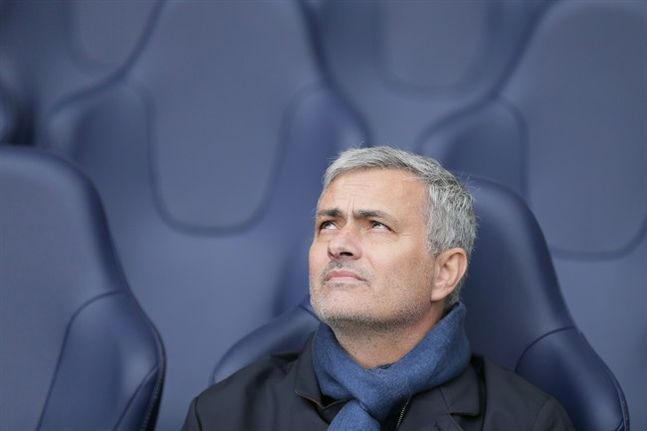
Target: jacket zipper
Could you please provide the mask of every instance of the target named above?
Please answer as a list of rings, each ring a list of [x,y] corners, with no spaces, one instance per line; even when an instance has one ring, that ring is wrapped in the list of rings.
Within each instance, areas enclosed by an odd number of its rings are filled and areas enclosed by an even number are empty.
[[[407,407],[409,403],[411,398],[408,398],[401,411],[395,429],[396,427],[396,431],[399,428],[403,420],[404,415]]]

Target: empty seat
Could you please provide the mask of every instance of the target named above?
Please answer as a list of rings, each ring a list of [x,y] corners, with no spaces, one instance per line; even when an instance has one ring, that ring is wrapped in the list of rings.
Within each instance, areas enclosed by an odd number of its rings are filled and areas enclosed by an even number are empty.
[[[501,365],[514,371],[560,400],[578,430],[603,431],[628,430],[628,418],[624,396],[613,375],[582,336],[571,318],[563,300],[544,238],[532,214],[521,200],[504,188],[490,182],[474,180],[471,187],[474,198],[479,230],[463,295],[468,310],[466,323],[467,331],[473,350]],[[221,380],[250,362],[268,354],[299,350],[318,322],[306,299],[300,305],[244,338],[228,352],[216,367],[213,378],[214,382]]]
[[[6,91],[2,86],[2,82],[0,80],[0,144],[8,142],[12,139],[13,130],[15,126],[14,106],[9,96]]]
[[[647,64],[647,2],[583,1],[554,3],[539,23],[519,63],[492,102],[468,113],[454,116],[428,135],[419,152],[444,160],[448,166],[491,178],[520,193],[536,215],[547,239],[565,298],[579,327],[617,376],[627,397],[635,429],[647,429],[647,347],[644,340],[647,327],[647,202],[645,191],[647,183]]]
[[[133,291],[159,329],[166,346],[168,363],[165,393],[160,414],[159,430],[179,429],[191,399],[207,386],[214,360],[243,335],[297,302],[307,290],[307,272],[298,250],[310,232],[321,176],[328,162],[340,149],[364,142],[352,117],[328,90],[317,69],[298,7],[294,2],[177,2],[164,3],[155,26],[136,59],[117,75],[70,98],[55,108],[38,142],[76,162],[92,179],[104,200],[117,249]],[[299,292],[286,291],[286,280],[295,277],[303,282],[289,285]]]
[[[0,291],[0,407],[0,429],[53,431],[66,430],[126,431],[153,430],[161,394],[164,371],[163,349],[158,334],[132,296],[113,250],[102,207],[92,186],[70,165],[50,155],[8,147],[0,148]]]
[[[337,89],[356,110],[366,124],[371,144],[396,146],[411,150],[418,148],[425,133],[455,112],[470,109],[488,99],[514,64],[546,2],[542,1],[415,1],[408,2],[386,1],[310,1],[306,2],[322,65]]]
[[[55,101],[78,89],[98,80],[113,72],[129,60],[145,34],[147,26],[154,20],[157,0],[140,0],[132,2],[57,0],[46,1],[35,0],[5,1],[0,3],[0,84],[11,97],[13,118],[11,142],[32,146],[35,129],[41,126],[41,121]]]

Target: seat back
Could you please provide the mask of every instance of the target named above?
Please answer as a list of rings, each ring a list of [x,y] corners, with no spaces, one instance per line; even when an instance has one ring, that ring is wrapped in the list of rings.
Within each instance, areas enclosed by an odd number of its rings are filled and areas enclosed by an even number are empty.
[[[0,144],[8,142],[12,139],[13,130],[15,126],[15,119],[14,106],[6,91],[2,86],[2,82],[0,79]]]
[[[564,304],[544,238],[532,214],[518,197],[496,184],[482,180],[472,180],[471,191],[475,198],[475,207],[480,228],[463,293],[463,299],[468,309],[466,327],[474,351],[519,374],[559,400],[566,409],[577,429],[600,431],[628,430],[628,418],[624,396],[613,375],[577,329]],[[306,299],[299,306],[245,337],[229,351],[215,369],[213,381],[217,382],[248,363],[268,354],[300,349],[308,336],[319,324]]]
[[[516,67],[492,101],[470,112],[455,115],[429,134],[419,152],[443,160],[446,166],[494,180],[519,193],[536,215],[547,240],[565,299],[577,324],[620,381],[628,400],[633,426],[647,430],[647,360],[645,299],[647,284],[647,203],[644,190],[647,183],[647,55],[647,1],[564,1],[553,3],[539,22]]]
[[[155,17],[155,10],[160,0],[141,0],[130,2],[58,0],[23,0],[0,2],[0,85],[9,96],[12,123],[6,128],[12,134],[3,138],[0,126],[0,142],[9,140],[14,143],[24,145],[34,145],[35,130],[42,127],[42,120],[55,102],[76,90],[102,79],[126,62],[137,50],[138,45]]]
[[[153,430],[161,394],[164,371],[163,349],[159,336],[132,296],[113,250],[103,211],[95,190],[74,168],[53,156],[26,150],[5,147],[0,149],[0,295],[0,406],[0,428],[10,430]]]
[[[435,127],[452,114],[473,108],[487,101],[513,66],[546,2],[542,0],[511,1],[499,0],[477,2],[435,1],[392,2],[388,1],[333,1],[307,0],[306,4],[323,68],[337,89],[361,117],[367,129],[371,145],[390,145],[412,150],[417,149],[428,130]]]
[[[559,400],[566,409],[577,429],[596,430],[627,430],[629,421],[624,395],[613,374],[588,343],[573,320],[563,299],[545,239],[533,215],[520,198],[494,183],[475,181],[472,188],[479,225],[478,237],[464,293],[464,300],[469,311],[466,324],[473,349],[499,364],[516,372]]]
[[[134,293],[161,333],[169,360],[160,418],[161,429],[178,430],[192,398],[206,388],[213,361],[246,333],[297,303],[306,292],[305,273],[294,269],[306,265],[293,257],[309,235],[322,174],[329,160],[341,149],[364,141],[352,118],[327,88],[318,71],[296,2],[200,2],[170,1],[163,4],[154,27],[136,59],[103,83],[84,90],[55,107],[39,142],[76,163],[90,177],[102,196],[118,252]],[[298,292],[284,290],[294,273],[303,281],[292,285]]]

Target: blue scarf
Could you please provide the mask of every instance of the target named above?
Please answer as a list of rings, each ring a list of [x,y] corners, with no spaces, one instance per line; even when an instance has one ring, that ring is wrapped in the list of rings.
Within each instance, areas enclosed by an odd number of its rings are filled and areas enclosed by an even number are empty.
[[[398,361],[388,367],[365,369],[358,365],[343,349],[337,341],[330,327],[322,323],[317,330],[312,344],[314,369],[322,394],[338,400],[349,399],[328,427],[328,431],[380,431],[380,423],[384,421],[394,406],[407,400],[415,394],[440,385],[459,375],[469,363],[470,353],[469,343],[464,330],[465,306],[458,302],[443,319],[442,318],[414,348]]]

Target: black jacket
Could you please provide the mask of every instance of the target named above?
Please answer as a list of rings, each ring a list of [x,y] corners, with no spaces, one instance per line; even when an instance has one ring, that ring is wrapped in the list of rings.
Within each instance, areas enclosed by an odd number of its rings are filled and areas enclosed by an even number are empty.
[[[216,431],[220,430],[241,431],[291,430],[308,431],[324,431],[345,402],[323,398],[319,391],[312,363],[311,346],[309,342],[300,354],[278,355],[252,364],[225,380],[209,388],[193,400],[182,431]],[[381,430],[482,431],[562,431],[574,429],[564,411],[557,401],[514,374],[502,369],[479,357],[473,355],[470,365],[456,378],[436,388],[417,394],[410,400],[394,408]]]

